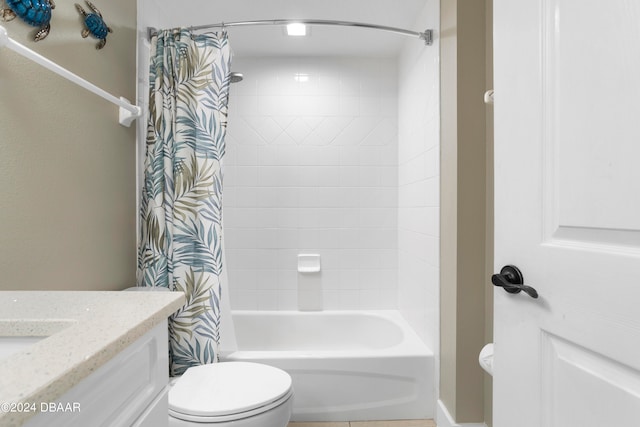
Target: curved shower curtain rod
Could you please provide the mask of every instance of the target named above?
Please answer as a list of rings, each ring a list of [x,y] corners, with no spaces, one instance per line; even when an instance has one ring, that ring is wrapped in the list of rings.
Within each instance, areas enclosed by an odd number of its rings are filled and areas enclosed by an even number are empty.
[[[275,19],[273,20],[239,21],[235,22],[224,22],[206,25],[188,27],[190,30],[195,31],[216,28],[222,28],[238,26],[275,25],[286,25],[296,23],[311,25],[340,26],[366,28],[379,30],[417,38],[423,40],[427,46],[433,45],[433,30],[428,29],[423,32],[419,32],[393,27],[365,23],[346,21],[327,20],[305,19]],[[148,31],[149,39],[159,31],[155,28],[149,26]]]

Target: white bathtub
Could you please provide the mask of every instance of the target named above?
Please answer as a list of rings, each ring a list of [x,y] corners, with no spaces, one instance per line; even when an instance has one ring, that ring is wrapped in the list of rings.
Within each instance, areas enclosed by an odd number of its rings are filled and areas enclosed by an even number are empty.
[[[434,355],[420,340],[397,311],[332,311],[310,312],[284,311],[234,311],[232,315],[235,326],[238,350],[223,356],[223,360],[239,360],[260,362],[281,368],[292,374],[294,389],[293,421],[329,421],[415,419],[434,418]]]

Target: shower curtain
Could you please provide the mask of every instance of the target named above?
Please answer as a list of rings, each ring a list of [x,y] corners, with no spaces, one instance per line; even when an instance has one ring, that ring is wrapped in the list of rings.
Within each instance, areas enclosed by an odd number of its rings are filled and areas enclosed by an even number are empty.
[[[196,35],[184,29],[162,31],[151,39],[150,90],[144,184],[141,200],[141,237],[138,252],[138,286],[164,287],[185,293],[187,303],[169,319],[170,375],[179,375],[192,366],[217,362],[219,349],[221,300],[224,280],[222,233],[222,161],[225,151],[226,120],[230,77],[230,51],[226,33]]]

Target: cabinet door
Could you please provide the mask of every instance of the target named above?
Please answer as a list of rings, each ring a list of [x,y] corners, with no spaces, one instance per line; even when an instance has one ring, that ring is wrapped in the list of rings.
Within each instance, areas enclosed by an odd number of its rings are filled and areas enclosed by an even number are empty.
[[[73,388],[56,401],[43,406],[44,411],[27,421],[24,427],[84,427],[131,426],[139,420],[141,414],[148,412],[148,407],[155,403],[161,393],[165,393],[168,382],[168,347],[167,322],[164,321],[128,347]],[[158,427],[166,426],[168,422],[168,413],[165,409],[163,424],[153,424]]]

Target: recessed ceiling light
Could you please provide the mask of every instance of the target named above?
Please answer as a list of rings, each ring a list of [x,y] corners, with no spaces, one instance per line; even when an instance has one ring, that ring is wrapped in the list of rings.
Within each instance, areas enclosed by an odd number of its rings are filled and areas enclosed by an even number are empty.
[[[292,24],[287,24],[286,29],[287,27],[287,34],[290,36],[306,36],[307,32],[307,28],[305,24],[299,23],[290,23]]]

